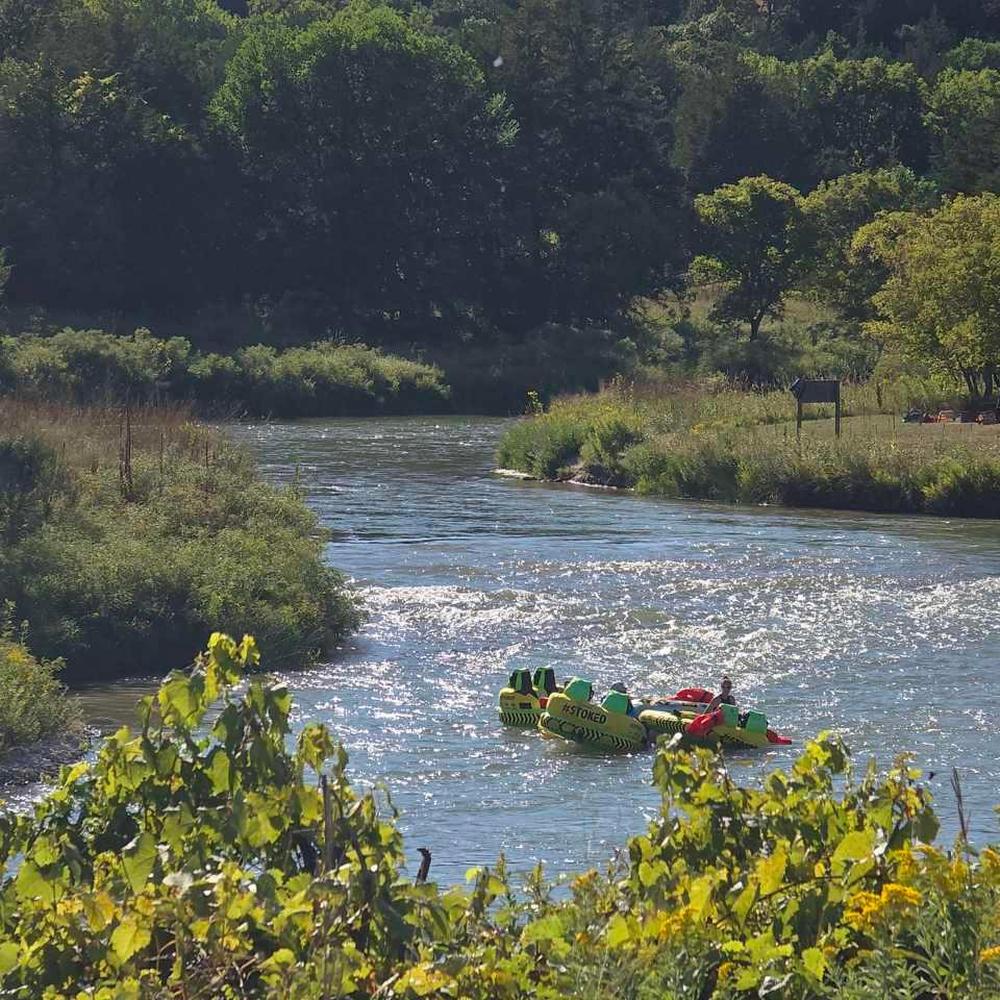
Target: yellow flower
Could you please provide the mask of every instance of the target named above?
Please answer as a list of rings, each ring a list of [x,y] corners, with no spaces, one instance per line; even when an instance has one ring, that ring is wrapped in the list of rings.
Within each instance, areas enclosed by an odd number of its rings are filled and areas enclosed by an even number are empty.
[[[860,932],[865,932],[871,929],[880,912],[880,897],[866,891],[859,891],[850,900],[844,918],[846,923],[854,929]]]
[[[987,881],[987,883],[993,885],[1000,884],[1000,853],[990,848],[984,848],[980,855],[980,862],[981,870]]]
[[[722,982],[729,978],[734,967],[734,963],[727,961],[723,961],[718,968],[718,981]]]
[[[896,875],[899,880],[904,883],[910,883],[914,880],[919,871],[919,864],[914,854],[910,848],[906,847],[896,853],[897,868]]]
[[[666,941],[680,934],[684,934],[693,921],[693,911],[691,905],[685,905],[664,919],[658,929],[658,937],[660,941]]]
[[[1000,961],[1000,945],[997,945],[984,950],[980,955],[980,960],[984,963],[996,961]]]
[[[865,891],[859,892],[852,897],[845,913],[845,922],[859,932],[868,933],[874,931],[884,916],[891,915],[903,915],[905,910],[918,906],[924,899],[919,891],[897,883],[890,883],[882,887],[880,895]]]
[[[897,883],[890,883],[882,887],[881,894],[881,899],[886,906],[901,908],[920,905],[923,900],[921,893],[917,890]]]

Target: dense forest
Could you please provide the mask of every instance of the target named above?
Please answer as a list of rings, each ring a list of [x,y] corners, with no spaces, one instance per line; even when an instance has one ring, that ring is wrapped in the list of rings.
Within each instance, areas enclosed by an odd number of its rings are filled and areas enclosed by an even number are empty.
[[[283,0],[0,0],[0,280],[10,314],[122,318],[183,323],[196,348],[217,349],[265,339],[282,346],[335,336],[385,345],[511,342],[539,330],[608,331],[635,337],[636,305],[699,281],[720,289],[711,317],[753,342],[793,288],[823,304],[846,330],[872,318],[869,299],[887,273],[875,254],[849,248],[855,231],[881,213],[927,211],[951,196],[994,192],[1000,180],[1000,3],[995,0],[604,0],[397,0],[396,5]],[[231,316],[256,317],[252,331]]]

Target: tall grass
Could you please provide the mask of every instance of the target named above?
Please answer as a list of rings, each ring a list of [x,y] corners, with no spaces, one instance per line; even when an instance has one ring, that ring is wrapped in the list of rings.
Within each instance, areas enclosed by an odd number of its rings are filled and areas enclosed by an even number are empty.
[[[1000,518],[1000,434],[992,428],[967,428],[969,438],[951,429],[904,425],[880,414],[895,414],[922,398],[932,398],[941,388],[906,383],[849,385],[844,388],[845,435],[837,440],[832,434],[833,407],[811,407],[805,417],[810,421],[800,442],[794,428],[796,404],[789,392],[746,391],[720,381],[701,383],[647,382],[637,386],[617,384],[597,396],[559,399],[547,413],[519,422],[505,436],[498,451],[499,464],[543,478],[569,478],[635,488],[646,493],[724,501]]]
[[[124,426],[121,411],[9,400],[0,400],[0,443],[29,443],[31,448],[10,448],[7,469],[17,471],[18,455],[27,455],[18,474],[0,478],[0,531],[7,542],[0,551],[0,595],[14,602],[17,618],[30,621],[33,648],[41,657],[65,657],[70,676],[105,676],[146,670],[152,656],[180,666],[194,655],[206,630],[220,625],[234,632],[268,633],[285,665],[306,661],[335,642],[358,623],[358,610],[341,576],[322,562],[323,534],[296,490],[278,490],[260,482],[250,456],[217,432],[192,422],[183,407],[138,409]],[[48,457],[44,463],[35,460],[40,447]]]

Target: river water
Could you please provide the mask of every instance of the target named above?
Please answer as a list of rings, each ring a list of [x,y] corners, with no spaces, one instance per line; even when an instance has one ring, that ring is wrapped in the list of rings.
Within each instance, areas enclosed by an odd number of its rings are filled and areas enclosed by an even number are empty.
[[[755,508],[664,501],[583,488],[516,481],[492,475],[494,451],[505,421],[478,417],[347,420],[240,426],[233,433],[254,449],[268,479],[300,483],[331,537],[328,559],[355,580],[371,616],[361,633],[325,665],[285,676],[296,698],[298,721],[326,721],[350,752],[350,772],[358,785],[383,781],[400,811],[410,858],[418,846],[430,847],[437,881],[460,881],[469,866],[493,862],[502,850],[519,872],[542,860],[554,875],[602,864],[656,811],[658,799],[650,784],[652,754],[601,757],[497,725],[496,694],[512,667],[551,664],[561,678],[575,673],[592,679],[600,692],[620,678],[633,693],[668,692],[689,684],[712,687],[723,669],[733,676],[739,701],[757,705],[797,744],[827,727],[845,734],[861,766],[873,755],[885,766],[898,751],[911,750],[932,779],[947,838],[958,828],[947,779],[958,766],[975,840],[996,839],[995,804],[1000,803],[1000,696],[996,685],[1000,631],[1000,524]],[[730,756],[731,768],[748,783],[795,758],[795,747]],[[95,715],[115,715],[144,685],[91,692],[86,697]]]

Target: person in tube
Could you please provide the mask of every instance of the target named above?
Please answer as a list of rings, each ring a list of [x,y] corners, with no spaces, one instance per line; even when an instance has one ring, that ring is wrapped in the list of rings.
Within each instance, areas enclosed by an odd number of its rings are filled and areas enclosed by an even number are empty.
[[[706,713],[715,711],[719,706],[724,704],[736,706],[736,700],[732,693],[733,684],[728,675],[724,675],[721,680],[721,691],[712,700],[706,709]]]

